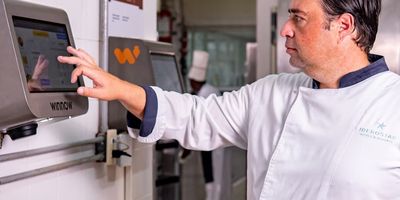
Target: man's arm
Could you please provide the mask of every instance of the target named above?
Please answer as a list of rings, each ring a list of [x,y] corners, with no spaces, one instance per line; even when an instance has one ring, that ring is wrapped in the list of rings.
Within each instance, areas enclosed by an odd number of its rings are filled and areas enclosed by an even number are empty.
[[[73,56],[59,56],[58,60],[62,63],[74,64],[77,66],[72,73],[70,82],[75,83],[80,75],[84,75],[92,80],[94,84],[93,88],[83,87],[78,88],[77,93],[84,96],[97,98],[108,101],[113,100],[119,100],[127,109],[132,114],[141,119],[140,132],[136,132],[137,128],[131,124],[128,128],[136,129],[133,135],[137,136],[139,141],[148,143],[156,141],[161,138],[168,139],[176,139],[186,148],[202,150],[209,150],[224,146],[235,145],[246,149],[247,141],[247,130],[248,121],[249,93],[252,89],[247,87],[239,91],[224,95],[223,97],[218,97],[214,95],[206,99],[187,94],[163,91],[160,87],[141,87],[122,80],[106,72],[98,66],[92,58],[82,50],[77,50],[68,46],[67,51]],[[156,109],[156,112],[148,111]]]
[[[71,78],[71,83],[75,83],[80,75],[84,75],[92,80],[94,85],[93,88],[85,87],[79,87],[77,91],[79,95],[96,98],[107,101],[116,100],[120,101],[121,103],[127,110],[140,119],[143,119],[145,105],[146,103],[146,95],[144,89],[137,85],[124,81],[113,75],[105,71],[97,65],[93,58],[84,51],[80,49],[75,49],[72,47],[68,47],[67,51],[74,56],[59,56],[58,61],[62,63],[74,64],[76,67],[72,73]]]

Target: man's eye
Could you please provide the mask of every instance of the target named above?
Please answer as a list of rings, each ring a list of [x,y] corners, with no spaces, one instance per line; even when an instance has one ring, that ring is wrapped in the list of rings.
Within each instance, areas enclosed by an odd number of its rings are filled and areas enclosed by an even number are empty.
[[[302,21],[304,19],[300,18],[302,17],[296,16],[294,17],[295,21]]]
[[[290,18],[297,23],[300,22],[301,22],[305,19],[295,14],[289,14],[289,18]]]
[[[296,15],[293,17],[293,18],[295,22],[299,22],[303,21],[303,18]]]

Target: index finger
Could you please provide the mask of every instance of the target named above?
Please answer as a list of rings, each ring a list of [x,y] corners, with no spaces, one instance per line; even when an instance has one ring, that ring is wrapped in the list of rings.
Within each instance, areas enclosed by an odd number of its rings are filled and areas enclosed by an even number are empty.
[[[71,57],[65,56],[58,56],[57,59],[60,63],[65,63],[73,65],[82,66],[82,65],[88,67],[95,68],[94,66],[81,58],[74,56],[69,56]]]
[[[67,48],[67,52],[77,57],[78,57],[91,64],[97,66],[96,62],[95,61],[87,52],[82,49],[76,49],[71,46],[68,46]]]

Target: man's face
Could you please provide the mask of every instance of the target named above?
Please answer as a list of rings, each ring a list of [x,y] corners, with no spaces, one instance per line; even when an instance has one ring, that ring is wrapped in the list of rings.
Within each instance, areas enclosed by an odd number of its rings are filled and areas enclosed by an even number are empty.
[[[204,82],[199,82],[192,79],[188,79],[190,80],[190,84],[192,89],[192,94],[198,94],[198,93],[204,84]]]
[[[282,37],[286,37],[286,51],[290,56],[290,61],[291,65],[302,69],[309,75],[314,73],[313,70],[317,70],[326,67],[327,61],[334,56],[336,49],[338,36],[333,29],[329,30],[329,25],[323,12],[320,0],[292,0],[289,9],[289,18],[282,28],[281,33],[280,33]]]

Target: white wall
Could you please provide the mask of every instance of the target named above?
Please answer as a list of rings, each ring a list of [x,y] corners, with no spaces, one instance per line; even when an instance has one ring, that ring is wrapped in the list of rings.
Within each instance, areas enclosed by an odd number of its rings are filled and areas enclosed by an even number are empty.
[[[124,170],[120,168],[106,167],[102,164],[92,163],[71,168],[0,186],[0,200],[89,200],[124,200]],[[40,124],[37,135],[13,141],[6,135],[0,154],[15,152],[94,138],[99,126],[99,110],[98,101],[94,99],[89,99],[89,110],[87,114],[75,118],[57,122],[50,122],[46,124]],[[100,0],[75,0],[71,1],[61,0],[28,0],[28,1],[64,9],[68,14],[76,46],[84,49],[98,61],[99,57],[99,6]],[[80,148],[82,149],[64,151],[23,159],[0,163],[0,177],[24,171],[38,168],[92,155],[93,151],[89,148]],[[152,146],[140,145],[134,149],[138,165],[133,167],[130,171],[132,184],[142,185],[145,178],[152,174],[152,169],[147,168],[152,166]],[[156,39],[156,1],[144,1],[145,22],[144,33],[146,39]],[[152,199],[153,192],[149,182],[142,188],[132,190],[133,194],[131,199]],[[85,79],[86,86],[93,84]]]
[[[400,1],[396,0],[382,0],[382,9],[380,17],[378,32],[376,40],[374,44],[374,48],[370,51],[372,53],[385,56],[385,60],[388,65],[390,70],[396,73],[400,74],[400,23],[394,21],[400,20],[400,14],[398,11],[400,8]]]
[[[220,26],[229,25],[240,25],[244,26],[255,25],[255,21],[256,15],[255,11],[256,1],[254,0],[217,0],[219,1],[211,0],[183,0],[184,4],[185,23],[187,26],[216,25]]]

